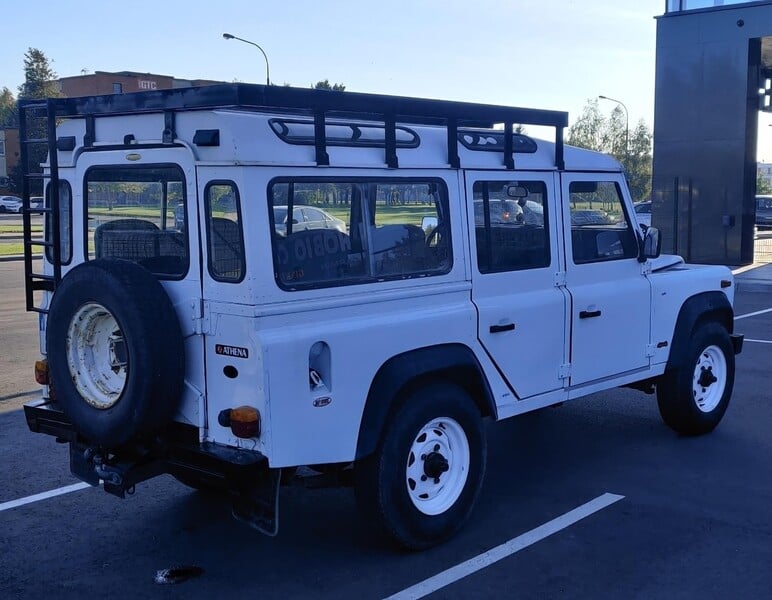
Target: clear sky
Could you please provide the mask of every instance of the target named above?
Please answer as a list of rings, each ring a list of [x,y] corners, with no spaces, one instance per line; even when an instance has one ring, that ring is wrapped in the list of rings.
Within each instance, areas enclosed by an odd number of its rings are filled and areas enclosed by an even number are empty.
[[[265,63],[258,49],[238,41],[222,39],[223,31],[260,43],[269,57],[272,82],[308,86],[321,79],[344,83],[348,90],[567,110],[572,124],[588,100],[601,94],[621,100],[628,107],[631,127],[642,117],[653,128],[656,17],[664,12],[665,0],[222,0],[216,1],[182,0],[71,0],[64,2],[7,2],[3,9],[4,27],[0,42],[0,85],[16,90],[23,79],[22,58],[28,47],[38,47],[51,59],[58,76],[74,76],[82,72],[126,70],[224,81],[265,82]],[[616,105],[601,100],[601,109],[609,113]]]

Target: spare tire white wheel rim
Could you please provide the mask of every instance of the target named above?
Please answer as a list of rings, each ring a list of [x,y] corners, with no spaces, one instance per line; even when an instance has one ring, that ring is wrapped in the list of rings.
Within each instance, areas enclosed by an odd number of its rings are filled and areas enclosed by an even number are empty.
[[[470,448],[466,434],[462,426],[456,420],[446,417],[440,417],[428,422],[415,436],[409,452],[406,467],[406,483],[409,497],[414,506],[422,513],[430,516],[442,514],[453,506],[460,496],[465,486],[470,466]]]
[[[70,321],[67,333],[67,353],[68,367],[73,382],[84,401],[98,409],[107,409],[113,407],[119,400],[125,388],[128,374],[128,351],[122,332],[116,319],[108,309],[98,303],[90,302],[80,307]]]
[[[706,413],[713,411],[719,404],[725,391],[727,375],[727,363],[723,352],[717,345],[711,345],[704,349],[698,357],[693,376],[693,397],[699,410]]]

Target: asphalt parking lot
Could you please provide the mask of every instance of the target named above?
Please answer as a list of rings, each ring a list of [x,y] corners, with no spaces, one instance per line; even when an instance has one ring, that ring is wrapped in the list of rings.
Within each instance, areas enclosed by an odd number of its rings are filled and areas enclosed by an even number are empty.
[[[679,438],[661,423],[654,398],[633,390],[614,390],[561,406],[489,426],[489,463],[482,495],[471,521],[459,535],[443,546],[421,553],[400,552],[373,537],[356,512],[352,493],[347,489],[310,490],[296,484],[282,489],[280,534],[271,540],[234,522],[224,499],[191,491],[166,475],[138,486],[135,495],[121,501],[93,487],[19,504],[18,500],[78,483],[69,474],[67,451],[50,437],[29,433],[20,408],[34,390],[30,367],[37,356],[37,319],[24,311],[20,262],[0,262],[0,430],[0,598],[57,597],[196,598],[252,595],[262,598],[406,598],[434,590],[429,598],[685,598],[770,597],[772,552],[772,445],[769,373],[772,362],[772,287],[738,291],[736,329],[749,338],[738,360],[734,398],[725,419],[713,434],[699,438]],[[179,565],[200,567],[201,575],[174,587],[153,583],[157,570]],[[484,553],[508,543],[494,555]]]

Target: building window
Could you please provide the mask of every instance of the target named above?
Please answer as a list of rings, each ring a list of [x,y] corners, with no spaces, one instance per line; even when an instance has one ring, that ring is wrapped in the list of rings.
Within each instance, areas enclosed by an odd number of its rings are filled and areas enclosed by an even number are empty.
[[[0,140],[0,156],[4,156],[5,154],[5,140]]]
[[[115,94],[122,94],[123,92],[122,84],[120,83],[113,83],[112,86],[114,95]]]

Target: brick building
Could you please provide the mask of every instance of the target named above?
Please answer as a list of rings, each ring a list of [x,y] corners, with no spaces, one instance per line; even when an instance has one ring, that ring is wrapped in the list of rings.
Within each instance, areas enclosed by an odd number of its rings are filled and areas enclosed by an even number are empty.
[[[58,81],[60,90],[63,95],[69,97],[92,95],[116,94],[155,90],[202,86],[223,83],[218,81],[181,79],[166,75],[133,72],[129,71],[112,72],[97,71],[93,73],[61,78]]]
[[[17,128],[9,128],[5,129],[0,129],[0,192],[7,193],[11,191],[9,185],[8,177],[19,161],[19,137]]]

